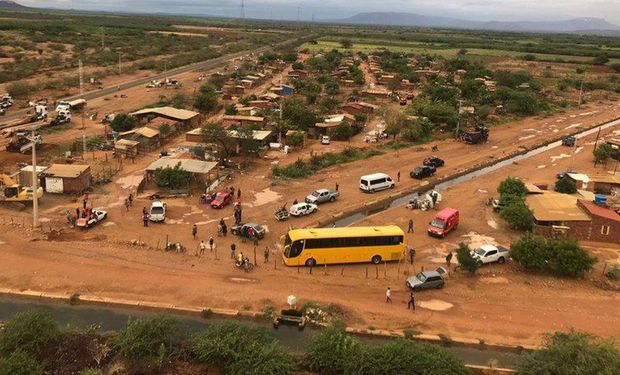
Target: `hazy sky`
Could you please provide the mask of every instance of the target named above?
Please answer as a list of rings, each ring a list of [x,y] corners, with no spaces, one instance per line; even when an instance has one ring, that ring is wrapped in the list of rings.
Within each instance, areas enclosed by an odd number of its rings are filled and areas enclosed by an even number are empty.
[[[252,18],[296,19],[299,7],[301,20],[310,20],[314,14],[315,20],[342,18],[366,11],[385,11],[408,12],[485,21],[494,20],[504,21],[525,20],[559,20],[580,17],[595,17],[604,18],[613,23],[620,24],[620,0],[433,0],[273,0],[245,0],[245,17]],[[214,15],[239,17],[241,0],[16,0],[27,6],[97,10],[206,15]]]

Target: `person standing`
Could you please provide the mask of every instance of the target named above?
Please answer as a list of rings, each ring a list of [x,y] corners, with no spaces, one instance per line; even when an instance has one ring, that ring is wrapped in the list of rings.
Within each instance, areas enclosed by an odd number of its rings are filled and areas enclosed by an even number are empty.
[[[130,199],[126,198],[124,204],[127,212],[129,210],[130,202],[129,204],[129,200]]]
[[[240,199],[241,195],[241,190],[239,187],[237,190],[237,199]]]
[[[453,258],[453,253],[450,251],[447,255],[445,259],[446,259],[446,264],[448,268],[450,267],[452,258]]]
[[[76,209],[76,218],[80,219],[78,218],[80,218],[80,209],[78,206]]]
[[[149,214],[145,213],[143,215],[143,223],[144,227],[148,227],[148,222],[149,220],[148,215]]]
[[[235,259],[236,251],[236,246],[233,242],[230,246],[231,254],[231,259]]]
[[[397,172],[397,182],[400,182],[401,173],[400,170]]]
[[[410,291],[410,299],[409,299],[407,308],[412,310],[415,311],[415,296],[413,291],[414,290]]]
[[[131,205],[132,207],[133,201],[133,195],[131,192],[128,197],[130,207]]]
[[[416,252],[414,248],[410,247],[409,248],[409,252],[410,264],[413,265],[414,259],[416,255]]]
[[[410,219],[409,218],[408,227],[407,233],[412,233],[414,232],[413,221],[414,220]]]
[[[196,240],[198,229],[196,224],[194,224],[192,228],[192,233],[194,240]]]
[[[335,190],[338,191],[339,191],[339,185],[337,182],[335,185]]]
[[[147,208],[145,207],[143,207],[142,214],[145,215],[148,213],[147,210]]]
[[[227,226],[224,222],[224,225],[222,227],[222,233],[225,238],[227,234]]]
[[[209,241],[210,252],[213,253],[214,245],[214,240],[212,236],[211,238],[210,236]]]
[[[391,290],[389,286],[386,291],[386,303],[392,303],[391,294]]]
[[[199,246],[199,255],[203,256],[205,252],[206,248],[206,243],[202,239],[201,242]]]
[[[265,264],[269,262],[269,259],[270,251],[268,246],[266,246],[264,250],[264,262]]]

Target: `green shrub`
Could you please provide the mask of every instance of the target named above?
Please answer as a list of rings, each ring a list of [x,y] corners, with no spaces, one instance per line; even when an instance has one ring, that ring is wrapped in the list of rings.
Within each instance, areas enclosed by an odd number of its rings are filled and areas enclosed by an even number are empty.
[[[318,372],[325,375],[353,374],[357,364],[364,351],[362,344],[356,339],[346,333],[343,325],[337,325],[325,329],[316,334],[307,346],[305,352],[305,363],[311,371]]]
[[[125,328],[120,331],[114,343],[118,351],[119,356],[123,359],[133,361],[143,362],[147,364],[161,364],[168,359],[175,349],[175,345],[179,341],[178,334],[178,325],[175,319],[171,317],[163,315],[158,316],[129,319]]]
[[[164,168],[160,167],[155,170],[154,175],[155,182],[157,186],[161,187],[165,187],[171,189],[176,189],[188,187],[190,175],[187,171],[181,169],[180,161],[178,164],[173,167],[168,166]]]
[[[612,149],[611,145],[610,145],[606,143],[601,143],[603,144],[598,145],[596,149],[593,150],[593,152],[594,158],[596,163],[602,163],[606,161],[611,155],[613,150]]]
[[[104,375],[104,374],[103,370],[93,368],[89,368],[89,369],[82,370],[79,374],[80,375]]]
[[[218,100],[218,95],[214,86],[208,85],[204,85],[200,87],[199,91],[195,97],[193,106],[197,109],[203,111],[209,111],[213,110],[217,106]]]
[[[573,194],[577,192],[576,182],[572,179],[569,177],[565,175],[560,179],[556,181],[554,190],[557,192],[567,194]]]
[[[16,99],[24,99],[28,97],[34,89],[33,85],[23,82],[15,82],[7,85],[7,91],[9,95]]]
[[[574,277],[578,277],[591,270],[597,260],[580,247],[577,241],[572,239],[547,239],[543,237],[530,234],[526,234],[517,241],[511,245],[511,257],[527,270],[537,272],[548,272],[562,276]]]
[[[114,131],[121,132],[132,130],[135,126],[136,122],[135,118],[125,113],[121,113],[116,115],[112,121],[111,120],[110,126]]]
[[[295,365],[284,347],[275,340],[265,329],[249,327],[235,322],[227,322],[227,323],[209,326],[202,332],[192,338],[191,347],[192,355],[197,361],[210,364],[215,363],[225,369],[226,373],[233,375],[240,375],[247,374],[254,375],[268,374],[281,375],[292,374]]]
[[[51,313],[46,310],[29,310],[14,315],[4,326],[0,333],[0,354],[7,355],[17,350],[20,350],[32,354],[36,352],[49,341],[57,337],[60,333],[58,326]]]
[[[497,190],[500,195],[504,195],[504,194],[516,196],[520,197],[524,197],[528,192],[528,190],[524,183],[520,179],[513,177],[508,177],[500,183]]]
[[[460,242],[457,251],[457,259],[459,263],[460,267],[470,272],[472,275],[476,273],[477,269],[481,266],[481,262],[477,259],[472,256],[469,246],[462,242]]]
[[[334,137],[335,139],[345,141],[350,139],[353,135],[353,130],[351,126],[345,123],[342,123],[336,127],[334,133]]]
[[[302,132],[297,131],[297,132],[290,133],[287,137],[287,144],[291,146],[296,147],[303,145],[305,137],[304,133]]]
[[[43,373],[43,367],[27,353],[21,350],[18,350],[5,357],[0,357],[0,375],[38,375]]]
[[[547,375],[551,374],[578,375],[620,374],[620,353],[612,342],[603,340],[590,334],[573,331],[565,333],[561,332],[545,335],[542,348],[527,355],[517,363],[517,374],[532,375]]]
[[[500,217],[508,222],[513,229],[518,230],[523,230],[530,231],[534,226],[534,221],[533,212],[529,208],[524,202],[523,200],[513,200],[500,210]]]

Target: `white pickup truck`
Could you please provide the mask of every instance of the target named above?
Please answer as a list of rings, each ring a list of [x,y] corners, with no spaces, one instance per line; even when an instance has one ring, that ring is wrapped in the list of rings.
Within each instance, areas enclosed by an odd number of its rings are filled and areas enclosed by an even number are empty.
[[[339,192],[335,190],[331,191],[327,189],[318,189],[304,199],[306,203],[317,204],[328,202],[332,202],[336,200],[339,196]]]
[[[508,259],[510,255],[509,250],[504,247],[497,245],[486,244],[478,247],[472,252],[472,256],[478,260],[483,264],[486,264],[496,262],[502,264]]]

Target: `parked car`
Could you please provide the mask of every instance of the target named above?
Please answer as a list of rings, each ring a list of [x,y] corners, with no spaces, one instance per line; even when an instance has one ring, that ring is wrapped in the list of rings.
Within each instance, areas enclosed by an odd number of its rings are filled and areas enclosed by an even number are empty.
[[[89,228],[97,224],[103,220],[107,218],[107,211],[101,210],[92,210],[90,215],[86,218],[79,218],[76,223],[76,226],[85,228]]]
[[[232,196],[230,193],[226,192],[218,192],[215,197],[211,202],[211,207],[217,209],[222,208],[229,204],[232,200]]]
[[[399,103],[402,107],[403,106],[407,105],[407,101],[406,97],[401,97],[403,98],[400,98]]]
[[[302,216],[310,214],[315,212],[318,210],[318,206],[316,204],[304,203],[298,203],[296,204],[291,206],[290,210],[289,211],[290,215],[295,216]]]
[[[484,244],[472,251],[472,256],[478,260],[483,264],[486,264],[496,262],[502,264],[508,259],[510,254],[508,249],[500,245]]]
[[[238,236],[248,238],[255,238],[260,239],[264,238],[266,232],[265,228],[260,225],[256,223],[240,223],[238,224],[233,224],[231,228],[231,233]]]
[[[436,156],[430,156],[426,158],[425,158],[423,162],[423,165],[428,166],[432,166],[436,168],[444,166],[444,160],[443,160]]]
[[[155,222],[161,222],[165,221],[166,215],[166,203],[161,201],[154,201],[151,205],[149,216],[149,220]]]
[[[438,212],[435,218],[430,222],[428,227],[427,232],[429,236],[443,238],[450,232],[458,227],[459,221],[459,211],[455,209],[451,208],[445,208]]]
[[[373,173],[375,174],[366,175],[360,177],[360,189],[365,192],[373,193],[373,192],[382,190],[390,188],[394,188],[395,185],[391,177],[386,174],[382,173]]]
[[[572,147],[575,145],[576,141],[576,137],[572,136],[566,136],[562,138],[562,146]]]
[[[321,144],[325,145],[329,145],[330,143],[330,137],[328,136],[322,136],[321,139]]]
[[[339,196],[339,192],[335,190],[322,189],[318,189],[304,199],[306,203],[318,204],[328,202],[332,202],[336,200]]]
[[[437,169],[433,166],[425,165],[417,167],[412,171],[411,170],[410,175],[412,178],[421,179],[432,176],[435,174],[436,170]]]
[[[406,286],[411,289],[415,290],[432,289],[438,289],[442,288],[445,284],[443,276],[447,271],[442,267],[440,267],[435,270],[425,271],[420,272],[417,274],[408,278],[406,281]]]

